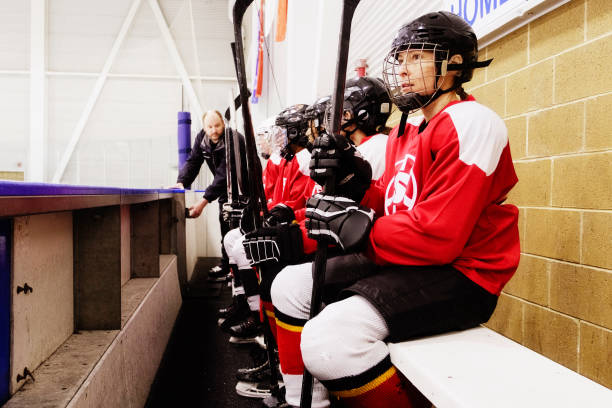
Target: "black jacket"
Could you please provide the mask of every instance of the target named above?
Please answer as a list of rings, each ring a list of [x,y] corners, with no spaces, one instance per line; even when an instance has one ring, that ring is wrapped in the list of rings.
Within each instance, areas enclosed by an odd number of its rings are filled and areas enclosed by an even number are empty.
[[[227,180],[226,176],[227,172],[224,135],[221,136],[216,144],[212,143],[209,138],[202,129],[196,136],[191,153],[182,168],[180,169],[177,181],[183,184],[186,189],[190,188],[192,183],[197,176],[204,161],[205,161],[214,177],[210,185],[206,188],[203,196],[209,202],[219,199],[220,202],[227,202]],[[239,134],[240,146],[240,156],[243,160],[243,169],[246,170],[244,137]]]

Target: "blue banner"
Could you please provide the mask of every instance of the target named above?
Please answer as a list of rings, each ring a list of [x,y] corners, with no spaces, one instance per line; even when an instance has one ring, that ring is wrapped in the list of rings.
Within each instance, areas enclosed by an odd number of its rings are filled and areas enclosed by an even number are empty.
[[[9,397],[10,373],[10,328],[11,290],[10,286],[11,282],[11,241],[12,229],[10,220],[4,220],[0,219],[0,405],[7,401]]]

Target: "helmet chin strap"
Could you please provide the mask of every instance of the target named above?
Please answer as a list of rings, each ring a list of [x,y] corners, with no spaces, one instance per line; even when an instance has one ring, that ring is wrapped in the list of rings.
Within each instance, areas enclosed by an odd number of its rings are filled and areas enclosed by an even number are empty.
[[[290,148],[291,143],[288,143],[287,145],[283,147],[280,153],[281,157],[285,159],[288,162],[292,160],[294,158],[295,154],[291,148],[291,146]]]
[[[341,130],[345,132],[345,136],[350,142],[351,138],[350,140],[351,135],[359,129],[359,121],[366,118],[368,114],[369,113],[365,112],[361,114],[360,114],[356,117],[352,118],[348,120],[341,126]],[[352,130],[347,130],[347,127],[351,126],[351,125],[355,124],[355,128]]]

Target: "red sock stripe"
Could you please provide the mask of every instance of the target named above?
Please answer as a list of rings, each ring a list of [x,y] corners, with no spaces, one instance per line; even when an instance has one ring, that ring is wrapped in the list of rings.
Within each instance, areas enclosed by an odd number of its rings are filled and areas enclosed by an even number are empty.
[[[272,302],[261,300],[262,309],[262,313],[267,317],[270,328],[274,338],[278,343],[276,319],[274,312],[274,308]]]
[[[296,375],[303,374],[304,370],[304,364],[302,359],[300,347],[301,337],[301,331],[292,330],[285,325],[281,324],[276,324],[277,340],[281,370],[283,373]]]
[[[378,408],[393,407],[416,408],[427,408],[431,407],[431,403],[410,383],[402,379],[393,366],[390,370],[383,374],[373,381],[357,389],[335,392],[333,394],[339,396],[345,408]]]

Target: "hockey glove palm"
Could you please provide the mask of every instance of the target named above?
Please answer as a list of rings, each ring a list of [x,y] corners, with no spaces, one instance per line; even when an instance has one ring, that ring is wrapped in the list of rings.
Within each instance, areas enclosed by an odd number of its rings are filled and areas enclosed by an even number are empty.
[[[316,194],[307,201],[306,216],[306,227],[310,238],[317,240],[325,237],[338,245],[346,252],[360,249],[368,236],[373,223],[374,211],[368,208],[360,206],[354,201],[344,197]]]

